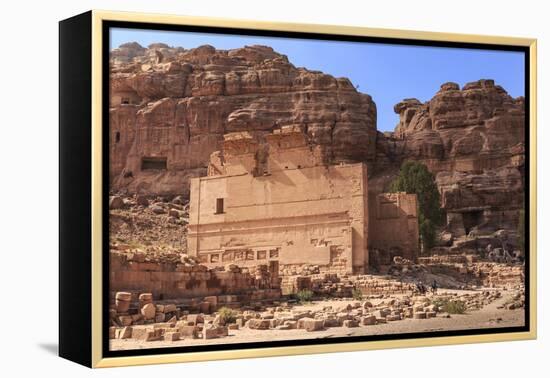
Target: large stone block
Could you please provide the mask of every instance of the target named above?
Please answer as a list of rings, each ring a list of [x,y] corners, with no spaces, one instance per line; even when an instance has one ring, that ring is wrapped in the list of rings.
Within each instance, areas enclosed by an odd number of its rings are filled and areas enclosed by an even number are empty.
[[[266,319],[251,319],[246,322],[246,326],[250,329],[255,329],[262,330],[269,329],[271,324],[270,320]]]
[[[156,310],[155,304],[149,303],[143,306],[140,311],[141,311],[141,313],[146,320],[150,320],[155,318]]]
[[[319,331],[324,329],[324,320],[322,319],[304,318],[302,318],[298,320],[297,327],[299,329],[304,329],[309,332],[314,331]]]

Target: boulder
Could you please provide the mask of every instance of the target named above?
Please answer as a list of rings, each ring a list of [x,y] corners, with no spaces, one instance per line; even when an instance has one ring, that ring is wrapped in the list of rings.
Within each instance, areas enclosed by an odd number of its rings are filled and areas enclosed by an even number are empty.
[[[158,214],[164,214],[166,213],[165,209],[161,206],[157,204],[155,204],[150,207],[150,208],[153,213]]]
[[[118,196],[110,196],[109,199],[109,208],[110,210],[121,209],[125,207],[125,206],[124,202],[122,198]]]
[[[148,303],[143,306],[140,311],[143,316],[146,320],[154,319],[155,317],[156,312],[156,308],[154,304],[150,303]]]
[[[136,203],[141,206],[148,207],[149,205],[149,200],[146,196],[142,195],[137,195],[136,198]]]

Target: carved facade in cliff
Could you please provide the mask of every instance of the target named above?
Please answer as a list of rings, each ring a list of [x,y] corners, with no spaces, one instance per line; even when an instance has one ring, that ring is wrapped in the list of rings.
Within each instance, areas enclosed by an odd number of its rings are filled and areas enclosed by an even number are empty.
[[[392,257],[397,255],[414,260],[418,252],[418,230],[416,196],[403,193],[386,194],[375,197],[371,205],[368,198],[367,166],[363,163],[328,165],[323,146],[309,144],[306,136],[298,127],[288,126],[276,130],[271,134],[255,136],[248,132],[229,133],[224,138],[223,152],[213,152],[208,176],[192,179],[188,241],[188,253],[207,265],[222,266],[231,263],[244,266],[276,261],[283,269],[288,266],[310,264],[317,265],[324,271],[342,274],[364,272],[369,266],[369,250],[377,250],[376,264],[389,264]]]

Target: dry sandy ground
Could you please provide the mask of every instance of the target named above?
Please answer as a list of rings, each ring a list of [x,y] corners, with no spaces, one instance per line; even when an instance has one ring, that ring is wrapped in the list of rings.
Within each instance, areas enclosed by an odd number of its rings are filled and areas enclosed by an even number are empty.
[[[337,337],[409,333],[414,332],[432,332],[454,330],[459,330],[523,326],[525,321],[525,309],[509,310],[496,308],[510,297],[504,293],[503,297],[486,306],[482,309],[461,315],[453,315],[449,318],[438,317],[427,319],[409,319],[370,326],[362,326],[355,328],[338,327],[328,328],[322,331],[308,332],[302,329],[288,330],[253,330],[246,328],[229,331],[229,336],[224,338],[204,340],[200,339],[186,339],[173,342],[165,341],[158,341],[148,342],[132,339],[117,339],[109,341],[111,350],[121,350],[151,348],[219,344],[256,342],[301,339],[330,338]],[[314,309],[332,305],[340,307],[353,302],[353,300],[347,301],[323,301],[304,306],[296,306],[295,308]],[[375,305],[377,301],[372,301]]]

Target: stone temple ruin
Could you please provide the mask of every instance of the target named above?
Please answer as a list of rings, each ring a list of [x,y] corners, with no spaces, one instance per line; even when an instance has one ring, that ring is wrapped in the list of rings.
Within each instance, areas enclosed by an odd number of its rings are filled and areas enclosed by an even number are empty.
[[[383,193],[369,198],[367,172],[365,163],[326,165],[322,147],[308,144],[306,136],[299,127],[289,126],[278,129],[259,140],[249,131],[225,134],[222,152],[213,152],[208,169],[208,176],[191,179],[190,213],[188,231],[188,253],[207,266],[222,266],[233,263],[242,266],[251,266],[260,263],[278,264],[281,269],[307,264],[318,265],[322,271],[343,274],[364,273],[370,264],[389,264],[395,255],[414,261],[418,253],[418,227],[416,195],[403,193]]]
[[[110,52],[110,235],[110,345],[115,350],[157,346],[191,345],[222,337],[224,342],[250,341],[250,332],[266,331],[265,340],[301,338],[304,332],[316,331],[319,337],[348,336],[352,327],[362,334],[396,332],[391,323],[405,319],[409,331],[426,331],[442,327],[437,318],[449,319],[451,310],[478,311],[469,329],[502,321],[501,326],[524,325],[525,275],[517,230],[525,194],[525,99],[512,97],[492,80],[480,80],[460,86],[445,82],[430,100],[405,99],[393,107],[400,120],[392,133],[377,130],[376,105],[370,95],[359,92],[350,80],[294,66],[287,57],[266,46],[247,46],[229,51],[208,46],[187,49],[154,43],[147,48],[129,42]],[[438,230],[437,245],[419,257],[417,202],[416,195],[387,192],[405,160],[423,163],[435,177],[446,221]],[[442,289],[436,295],[419,289],[434,282]],[[484,314],[482,309],[493,302],[499,316]],[[465,326],[446,319],[445,330]],[[316,305],[298,296],[308,292]]]

